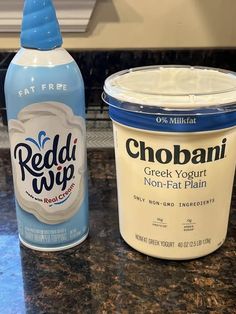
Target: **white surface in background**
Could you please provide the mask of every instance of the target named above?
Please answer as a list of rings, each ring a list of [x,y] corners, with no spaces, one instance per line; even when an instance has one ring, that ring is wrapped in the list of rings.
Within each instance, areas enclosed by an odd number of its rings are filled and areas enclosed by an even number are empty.
[[[95,6],[96,0],[54,0],[54,3],[57,10],[57,14],[61,28],[62,32],[85,32],[94,8]],[[6,1],[0,1],[0,32],[19,32],[22,18],[23,0],[10,0]]]

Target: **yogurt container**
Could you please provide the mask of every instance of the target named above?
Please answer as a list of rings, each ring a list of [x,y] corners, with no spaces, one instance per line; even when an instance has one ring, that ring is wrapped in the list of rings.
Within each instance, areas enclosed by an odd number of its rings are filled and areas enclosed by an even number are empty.
[[[103,99],[109,106],[110,116],[113,122],[116,162],[120,232],[124,240],[133,248],[148,255],[160,258],[177,260],[198,258],[217,250],[224,242],[226,236],[235,170],[236,148],[236,73],[219,69],[209,68],[171,65],[136,68],[119,72],[111,76],[105,81]]]

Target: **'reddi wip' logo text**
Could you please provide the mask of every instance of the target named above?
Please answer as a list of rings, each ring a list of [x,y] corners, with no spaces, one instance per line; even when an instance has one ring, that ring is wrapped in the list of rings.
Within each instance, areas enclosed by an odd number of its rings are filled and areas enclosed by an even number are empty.
[[[178,145],[174,145],[172,150],[164,148],[152,148],[151,146],[147,146],[144,141],[138,141],[133,138],[129,138],[126,142],[126,151],[130,157],[144,161],[153,162],[157,162],[161,164],[168,164],[172,162],[173,164],[182,165],[186,164],[190,162],[193,164],[201,164],[210,162],[225,158],[225,154],[227,138],[223,138],[221,144],[213,147],[203,148],[197,148],[191,151]]]
[[[39,132],[37,140],[30,137],[26,138],[24,143],[19,143],[14,147],[13,155],[19,166],[21,174],[21,180],[25,181],[28,174],[32,176],[32,186],[33,190],[36,194],[40,194],[44,190],[51,191],[55,185],[60,186],[62,192],[66,189],[68,182],[75,176],[75,168],[74,163],[76,160],[77,138],[72,138],[72,133],[68,134],[64,142],[60,139],[60,135],[55,135],[54,138],[49,138],[44,131]]]

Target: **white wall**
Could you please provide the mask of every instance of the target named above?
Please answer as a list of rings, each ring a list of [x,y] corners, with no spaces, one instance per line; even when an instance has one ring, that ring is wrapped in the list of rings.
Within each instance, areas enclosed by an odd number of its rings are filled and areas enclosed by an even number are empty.
[[[152,48],[218,47],[236,47],[236,0],[96,0],[98,1],[89,26],[88,32],[84,34],[66,34],[64,38],[64,47],[68,48],[87,49],[97,49]],[[0,48],[14,49],[19,46],[18,34],[0,34]]]

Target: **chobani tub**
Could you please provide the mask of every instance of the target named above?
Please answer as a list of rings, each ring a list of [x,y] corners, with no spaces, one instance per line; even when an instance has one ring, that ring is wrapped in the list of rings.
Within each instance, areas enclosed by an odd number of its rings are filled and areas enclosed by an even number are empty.
[[[176,66],[157,66],[131,69],[114,74],[105,81],[103,98],[109,105],[110,116],[113,121],[118,192],[119,222],[121,235],[128,244],[137,250],[151,256],[167,259],[191,259],[206,255],[214,251],[222,245],[226,237],[235,169],[236,149],[236,74],[232,72],[211,68]]]

